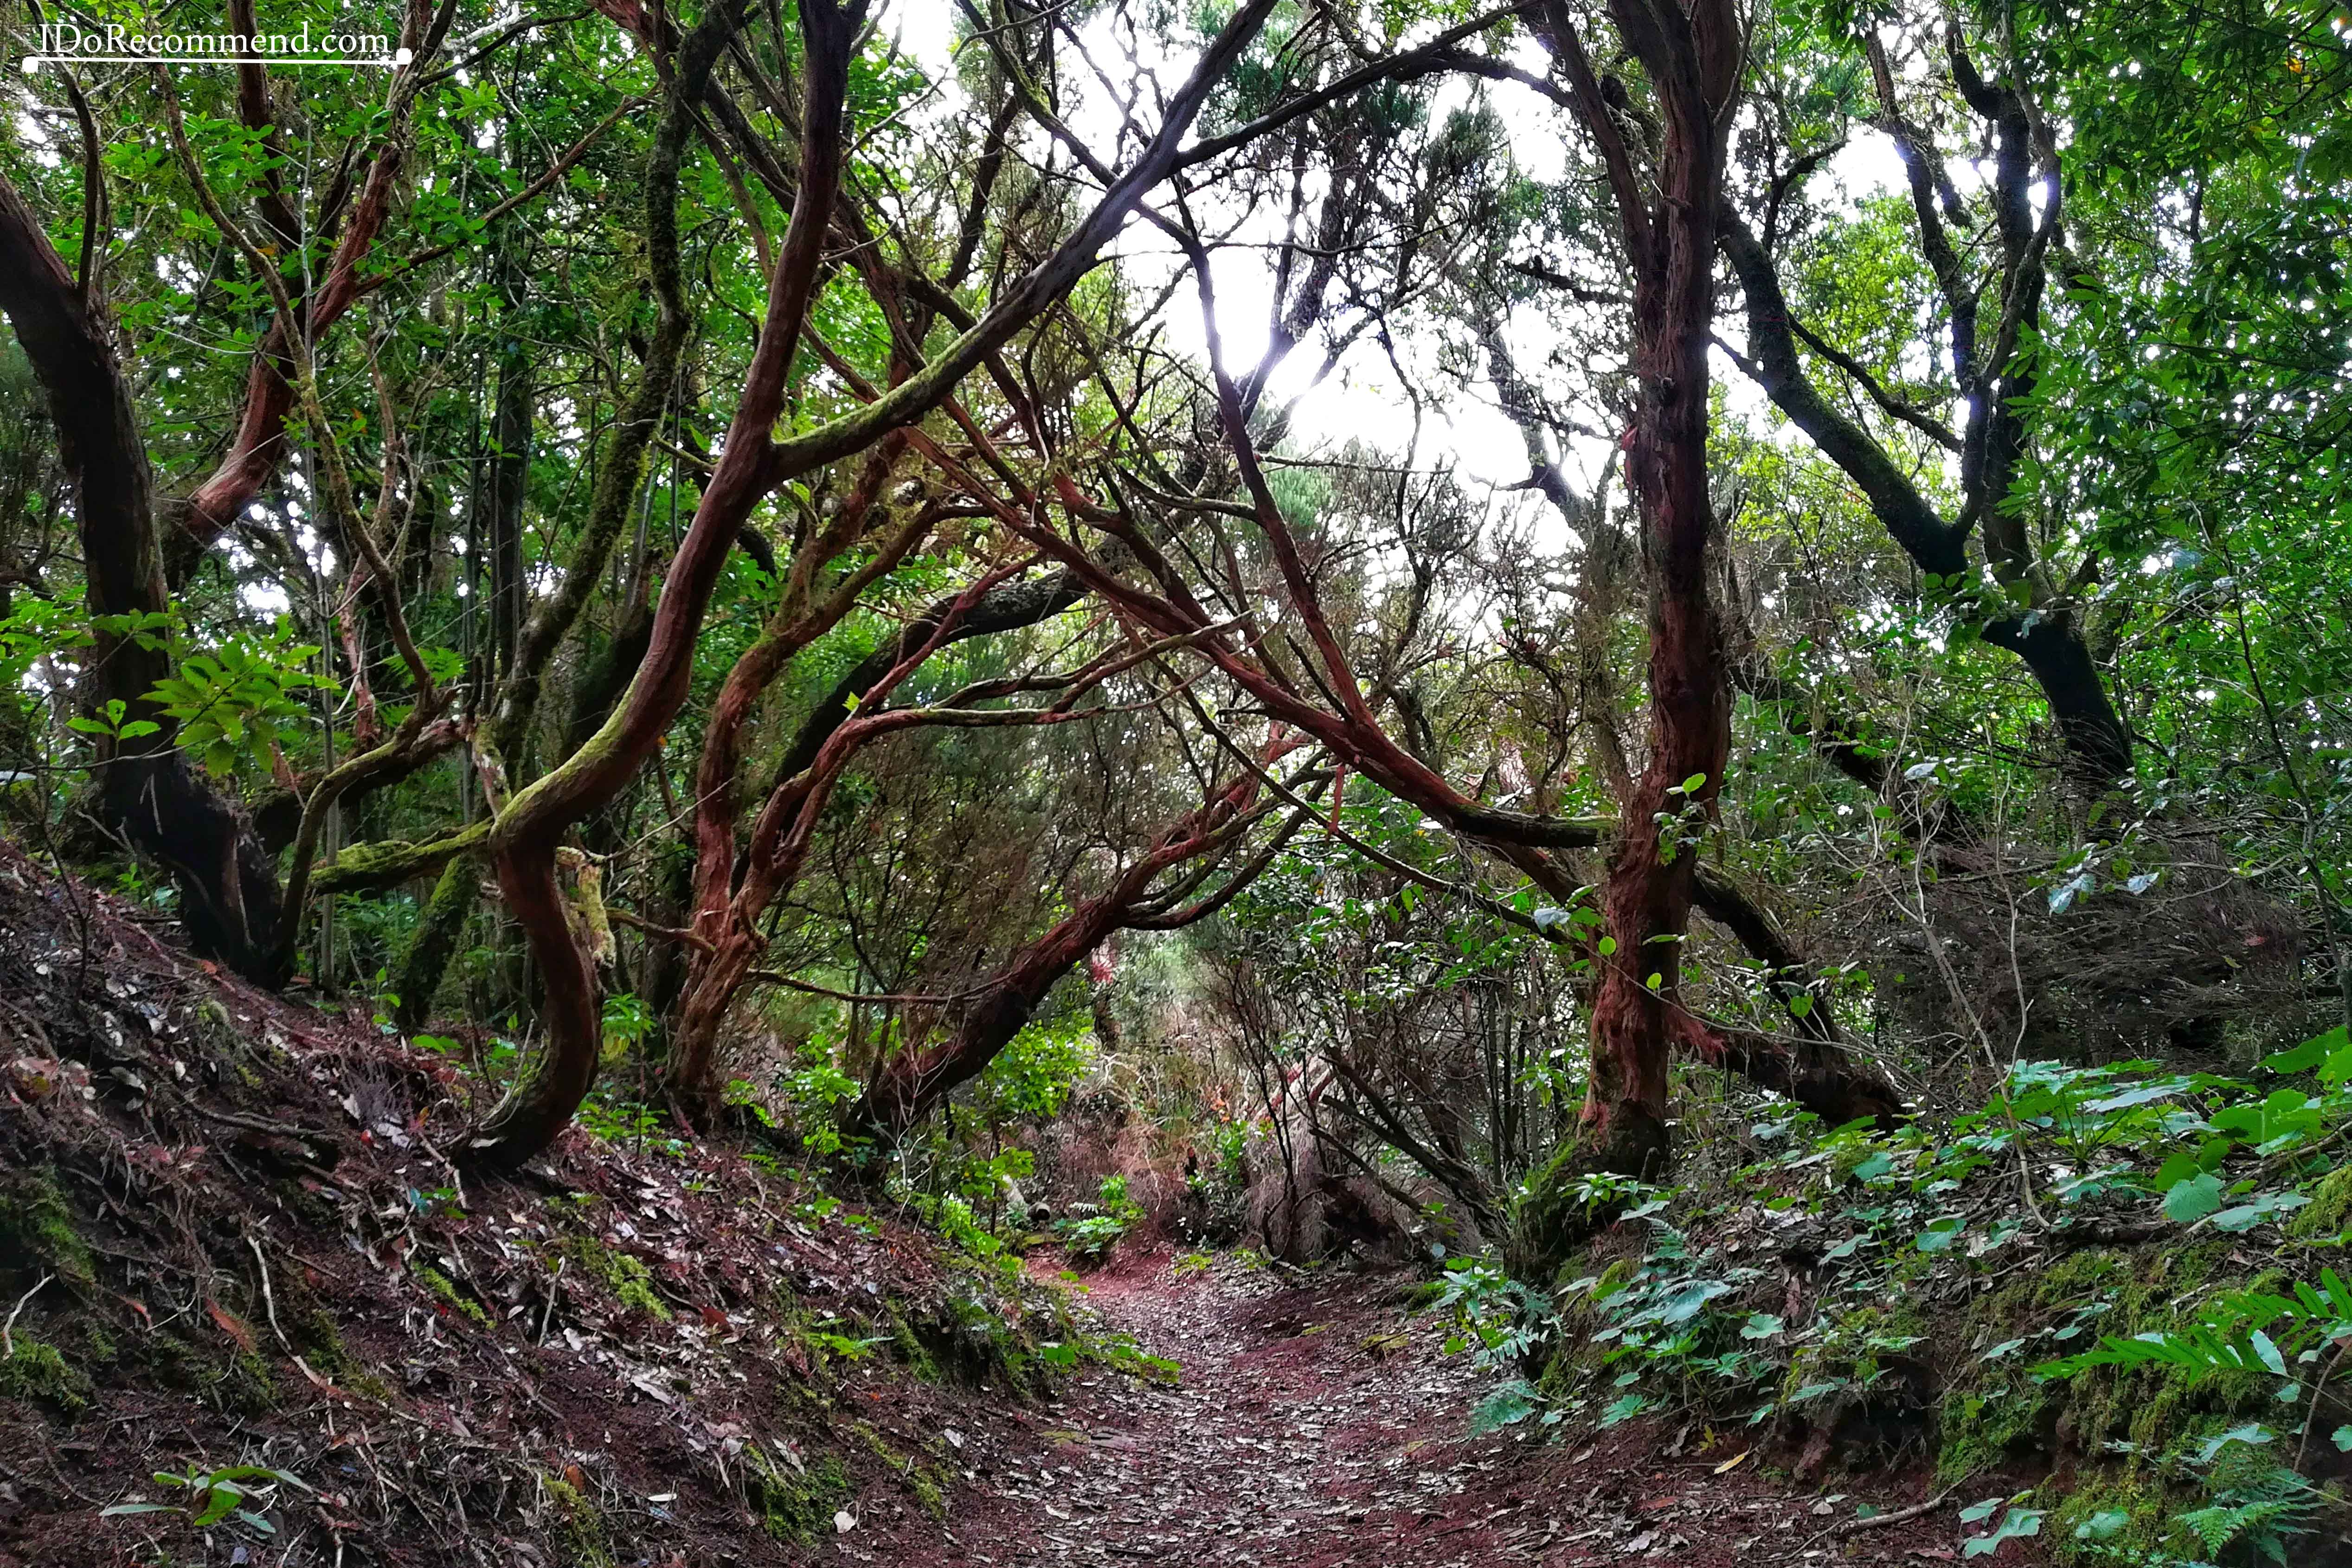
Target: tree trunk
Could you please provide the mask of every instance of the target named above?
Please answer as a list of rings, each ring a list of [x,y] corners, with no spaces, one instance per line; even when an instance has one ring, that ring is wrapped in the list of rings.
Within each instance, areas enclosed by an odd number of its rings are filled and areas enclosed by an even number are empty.
[[[468,853],[452,857],[437,879],[402,963],[395,986],[398,999],[394,1011],[394,1022],[404,1033],[413,1033],[425,1026],[448,965],[459,949],[466,926],[478,903],[479,880],[485,869],[479,854]]]
[[[646,658],[614,717],[588,745],[513,800],[492,835],[493,858],[510,908],[541,961],[548,989],[542,1064],[468,1142],[468,1154],[484,1164],[511,1166],[535,1154],[565,1126],[593,1078],[598,1044],[594,977],[568,927],[554,880],[556,850],[565,832],[614,796],[656,745],[689,694],[692,653],[726,556],[752,510],[782,483],[869,448],[889,432],[912,426],[950,395],[963,378],[1065,296],[1091,269],[1142,197],[1177,168],[1186,138],[1213,88],[1266,23],[1273,0],[1248,0],[1202,54],[1167,107],[1159,131],[1053,254],[1006,286],[986,315],[914,374],[856,410],[809,432],[777,438],[791,364],[814,290],[847,151],[844,121],[851,54],[866,10],[863,1],[802,0],[803,52],[800,193],[775,258],[766,315],[722,452],[664,584]],[[684,112],[693,101],[672,95],[672,112]]]
[[[112,343],[50,244],[37,216],[5,177],[0,177],[0,302],[50,401],[65,467],[73,479],[90,612],[100,622],[86,698],[97,712],[119,700],[125,723],[144,721],[155,728],[142,736],[102,742],[96,799],[103,824],[169,870],[180,894],[182,918],[195,950],[264,986],[283,983],[278,959],[280,895],[270,861],[240,810],[220,795],[176,747],[176,721],[147,696],[171,670],[159,624],[171,609],[152,507],[152,473],[129,389]],[[150,621],[146,633],[110,628],[103,623],[118,616]]]
[[[533,374],[527,349],[515,335],[511,318],[517,308],[509,294],[508,336],[500,347],[491,427],[492,451],[488,471],[489,598],[492,660],[497,675],[503,680],[514,672],[520,639],[525,594],[522,552],[523,521],[535,406]],[[510,290],[520,290],[520,268],[509,256],[501,266]],[[501,756],[512,782],[520,785],[522,756]]]
[[[1729,684],[1722,626],[1709,592],[1715,523],[1707,491],[1708,349],[1714,308],[1712,269],[1727,124],[1742,58],[1738,17],[1727,0],[1695,0],[1688,12],[1618,0],[1611,6],[1619,34],[1647,72],[1661,113],[1662,142],[1649,180],[1636,166],[1565,7],[1548,5],[1539,20],[1567,72],[1578,110],[1601,155],[1617,205],[1633,289],[1633,331],[1639,402],[1626,439],[1627,474],[1640,516],[1649,593],[1650,756],[1623,814],[1601,898],[1607,943],[1592,1007],[1590,1077],[1577,1159],[1581,1167],[1654,1180],[1668,1161],[1667,1062],[1679,1032],[1679,952],[1688,927],[1700,847],[1713,817],[1729,751]]]

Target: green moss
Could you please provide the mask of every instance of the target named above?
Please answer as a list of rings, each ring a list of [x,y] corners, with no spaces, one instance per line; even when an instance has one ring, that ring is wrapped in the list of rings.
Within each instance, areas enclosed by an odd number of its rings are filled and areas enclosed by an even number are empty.
[[[173,1333],[158,1332],[136,1341],[131,1362],[151,1371],[156,1381],[167,1387],[194,1391],[206,1389],[218,1380],[218,1370],[211,1367],[191,1346]]]
[[[2167,1490],[2153,1468],[2163,1458],[2269,1408],[2270,1379],[2256,1372],[2157,1364],[2128,1369],[2094,1368],[2064,1381],[2036,1382],[2031,1370],[2046,1360],[2091,1348],[2097,1339],[2161,1331],[2194,1320],[2200,1303],[2217,1287],[2261,1288],[2268,1277],[2229,1279],[2231,1246],[2218,1239],[2171,1249],[2091,1250],[2076,1253],[1979,1300],[1959,1335],[1963,1343],[2028,1342],[1997,1361],[1973,1360],[1944,1395],[1938,1416],[1938,1471],[1948,1481],[1994,1467],[2030,1448],[2063,1451],[2091,1463],[2068,1491],[2092,1497],[2156,1495]],[[2080,1308],[2105,1305],[2064,1342],[2042,1335],[2074,1322]],[[2069,1521],[2122,1506],[2111,1501],[2069,1510]],[[2072,1522],[2059,1535],[2071,1542]],[[2137,1502],[2126,1511],[2141,1519]]]
[[[824,1455],[799,1467],[772,1458],[756,1441],[744,1449],[750,1467],[747,1484],[751,1506],[766,1533],[780,1542],[808,1544],[831,1527],[834,1516],[853,1494],[848,1479],[835,1456]]]
[[[567,1550],[566,1562],[570,1568],[606,1568],[613,1560],[601,1511],[574,1487],[560,1477],[542,1475],[541,1482],[558,1517],[560,1536]]]
[[[904,1477],[905,1482],[919,1505],[929,1516],[937,1521],[944,1521],[948,1514],[946,1500],[940,1486],[933,1478],[928,1467],[919,1464],[908,1471]]]
[[[158,1332],[136,1340],[127,1361],[148,1371],[157,1384],[188,1391],[222,1409],[256,1416],[277,1408],[281,1398],[269,1367],[257,1352],[242,1352],[228,1361],[214,1361],[173,1333]]]
[[[873,1455],[894,1471],[905,1469],[908,1462],[908,1457],[896,1450],[872,1424],[861,1419],[851,1419],[845,1424],[847,1430]]]
[[[314,1369],[331,1378],[357,1372],[358,1364],[346,1347],[334,1319],[324,1308],[315,1307],[289,1315],[293,1335],[303,1346],[307,1361]]]
[[[14,1336],[13,1353],[0,1360],[0,1397],[45,1403],[72,1415],[87,1406],[92,1389],[89,1378],[68,1363],[55,1347],[20,1333]]]
[[[887,1323],[895,1356],[919,1382],[936,1383],[943,1380],[939,1363],[916,1331],[899,1304],[894,1300],[886,1304]]]
[[[2343,1244],[2352,1240],[2352,1163],[2335,1169],[2312,1190],[2312,1202],[2294,1215],[2285,1226],[2288,1236],[2299,1239]]]
[[[605,1287],[624,1307],[639,1310],[662,1321],[669,1321],[672,1312],[652,1290],[652,1273],[639,1258],[609,1247],[592,1237],[575,1236],[565,1244],[565,1250],[580,1267]]]
[[[1549,1162],[1529,1178],[1510,1218],[1510,1231],[1505,1249],[1507,1264],[1516,1275],[1531,1282],[1556,1282],[1558,1275],[1595,1232],[1599,1216],[1578,1187],[1586,1172],[1580,1142],[1572,1138],[1565,1142]]]
[[[50,1173],[43,1173],[25,1176],[0,1192],[0,1269],[13,1275],[51,1275],[79,1287],[89,1287],[96,1283],[92,1254],[74,1228],[72,1213]]]
[[[2051,1511],[2041,1534],[2053,1557],[2062,1564],[2142,1561],[2154,1554],[2169,1532],[2170,1521],[2180,1509],[2196,1505],[2150,1470],[2141,1468],[2078,1474],[2061,1482],[2056,1477],[2043,1483],[2034,1501]],[[2099,1515],[2124,1514],[2125,1523],[2093,1545],[2077,1539],[2075,1532]]]
[[[257,1352],[241,1352],[226,1364],[212,1389],[222,1406],[247,1415],[258,1415],[277,1408],[281,1399],[268,1367]]]
[[[418,1279],[435,1295],[481,1326],[492,1326],[492,1321],[487,1311],[470,1297],[462,1293],[448,1277],[428,1267],[419,1267],[414,1270]]]

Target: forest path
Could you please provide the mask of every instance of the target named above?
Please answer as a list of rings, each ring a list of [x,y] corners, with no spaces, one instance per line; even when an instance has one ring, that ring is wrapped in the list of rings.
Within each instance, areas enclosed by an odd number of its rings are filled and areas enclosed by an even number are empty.
[[[1817,1489],[1760,1468],[1761,1449],[1723,1476],[1717,1468],[1743,1449],[1745,1433],[1725,1433],[1708,1450],[1667,1457],[1676,1434],[1628,1426],[1597,1445],[1533,1447],[1512,1433],[1469,1438],[1469,1415],[1484,1388],[1466,1356],[1444,1356],[1440,1323],[1405,1312],[1399,1277],[1335,1276],[1302,1284],[1226,1259],[1178,1272],[1164,1250],[1087,1278],[1088,1301],[1110,1327],[1183,1368],[1178,1386],[1147,1385],[1108,1372],[1081,1377],[1053,1405],[1018,1415],[1024,1437],[973,1472],[978,1491],[961,1490],[943,1534],[866,1561],[950,1565],[1151,1563],[1237,1568],[1443,1568],[1636,1563],[1700,1565],[1958,1560],[1960,1533],[1950,1511],[1842,1537],[1834,1531],[1865,1500],[1888,1512],[1911,1503],[1918,1493],[1841,1480]]]

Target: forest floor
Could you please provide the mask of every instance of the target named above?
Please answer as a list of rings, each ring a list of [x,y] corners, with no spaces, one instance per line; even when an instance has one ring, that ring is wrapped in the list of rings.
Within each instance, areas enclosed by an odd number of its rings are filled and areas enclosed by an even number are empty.
[[[1292,1568],[1958,1562],[1960,1502],[1853,1531],[1862,1509],[1897,1514],[1928,1494],[1918,1470],[1803,1480],[1759,1431],[1636,1424],[1549,1444],[1529,1427],[1470,1436],[1486,1375],[1444,1349],[1444,1322],[1411,1310],[1412,1275],[1282,1270],[1237,1254],[1209,1258],[1137,1245],[1082,1279],[1041,1255],[1029,1268],[1055,1292],[989,1289],[991,1335],[1024,1347],[1071,1341],[1086,1353],[1050,1380],[965,1340],[975,1282],[921,1232],[657,1127],[572,1134],[530,1181],[458,1186],[440,1152],[466,1125],[454,1062],[385,1035],[360,1005],[320,1008],[253,991],[162,942],[121,899],[57,879],[0,846],[0,1568],[765,1568],[765,1564],[1009,1565],[1145,1563]],[[215,1526],[160,1471],[209,1476],[232,1464],[274,1468],[254,1510]],[[1157,1382],[1120,1340],[1175,1366]]]
[[[1952,1499],[1927,1514],[1853,1529],[1864,1509],[1889,1517],[1916,1506],[1925,1479],[1913,1471],[1805,1485],[1742,1433],[1627,1426],[1591,1441],[1540,1446],[1511,1431],[1471,1438],[1468,1419],[1483,1388],[1466,1356],[1444,1356],[1441,1323],[1403,1305],[1412,1282],[1394,1276],[1283,1277],[1230,1258],[1179,1260],[1164,1249],[1131,1257],[1085,1280],[1090,1306],[1146,1352],[1181,1363],[1172,1387],[1109,1373],[1080,1379],[1045,1409],[1019,1415],[1031,1440],[1009,1444],[960,1498],[941,1539],[899,1538],[887,1552],[862,1552],[850,1537],[835,1546],[850,1561],[951,1565],[1140,1562],[1291,1568],[1448,1568],[1647,1562],[1691,1565],[1958,1561],[1964,1539]],[[2003,1563],[2037,1560],[2011,1542]]]

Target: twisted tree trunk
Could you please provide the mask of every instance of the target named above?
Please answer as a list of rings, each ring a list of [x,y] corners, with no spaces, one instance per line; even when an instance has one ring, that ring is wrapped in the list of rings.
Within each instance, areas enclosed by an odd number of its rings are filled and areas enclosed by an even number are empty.
[[[850,59],[865,5],[805,0],[799,9],[803,40],[801,174],[791,221],[777,250],[766,318],[719,462],[665,582],[646,656],[624,700],[597,737],[511,802],[492,835],[492,855],[509,910],[524,931],[547,987],[541,1016],[546,1044],[529,1074],[467,1145],[469,1155],[488,1166],[512,1166],[541,1151],[563,1130],[593,1080],[600,1038],[596,976],[570,927],[556,880],[556,854],[570,828],[613,799],[656,747],[688,696],[692,652],[727,553],[753,510],[782,482],[869,448],[890,432],[909,426],[950,395],[959,382],[1065,296],[1093,266],[1142,196],[1181,164],[1184,139],[1213,89],[1266,22],[1274,0],[1249,0],[1219,34],[1168,104],[1160,130],[1053,255],[1007,286],[986,315],[913,374],[855,412],[807,433],[778,438],[789,369],[813,296],[847,153],[844,123]]]
[[[1695,0],[1688,10],[1612,0],[1614,26],[1650,79],[1661,125],[1654,169],[1639,170],[1565,6],[1548,3],[1538,19],[1609,176],[1633,288],[1632,324],[1639,402],[1625,440],[1627,474],[1639,512],[1648,578],[1650,758],[1633,785],[1607,870],[1601,900],[1606,936],[1592,1006],[1590,1076],[1578,1161],[1584,1168],[1654,1178],[1668,1160],[1667,1063],[1688,1015],[1679,999],[1679,950],[1687,934],[1701,843],[1712,823],[1729,750],[1729,682],[1722,626],[1709,593],[1715,523],[1707,491],[1708,349],[1714,306],[1712,267],[1727,130],[1742,55],[1738,13],[1727,0]]]

